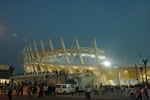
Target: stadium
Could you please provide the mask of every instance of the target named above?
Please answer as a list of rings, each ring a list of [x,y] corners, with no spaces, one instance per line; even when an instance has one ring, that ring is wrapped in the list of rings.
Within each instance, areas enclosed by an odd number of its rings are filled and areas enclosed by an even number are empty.
[[[17,55],[18,63],[24,70],[26,74],[32,74],[32,76],[36,74],[42,74],[53,73],[62,71],[68,74],[69,75],[78,75],[84,73],[90,73],[91,83],[95,85],[99,85],[100,83],[108,85],[115,85],[120,84],[118,85],[132,84],[136,84],[136,83],[141,81],[140,71],[139,68],[135,69],[134,65],[130,66],[126,65],[127,66],[117,65],[111,65],[111,67],[105,67],[103,64],[103,60],[104,62],[106,58],[105,56],[106,50],[97,47],[97,44],[95,38],[88,39],[86,38],[80,38],[74,37],[76,38],[61,38],[53,39],[49,38],[45,40],[40,40],[31,42],[26,45]],[[83,75],[79,75],[83,78],[85,78],[85,76]],[[83,83],[87,83],[85,80]]]

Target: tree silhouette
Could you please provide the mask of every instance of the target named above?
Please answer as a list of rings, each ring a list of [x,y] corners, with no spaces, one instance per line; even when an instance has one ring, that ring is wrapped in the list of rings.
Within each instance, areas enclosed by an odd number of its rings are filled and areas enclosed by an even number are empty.
[[[145,59],[142,60],[144,65],[144,71],[145,69],[144,73],[145,71],[146,82],[148,82],[147,77],[147,65],[148,59],[143,60]]]

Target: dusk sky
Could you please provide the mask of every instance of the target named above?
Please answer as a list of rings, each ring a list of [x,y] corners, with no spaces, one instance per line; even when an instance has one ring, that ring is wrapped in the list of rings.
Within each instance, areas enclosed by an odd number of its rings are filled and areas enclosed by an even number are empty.
[[[97,47],[101,48],[106,50],[106,56],[112,64],[124,64],[124,52],[127,55],[126,64],[131,65],[138,63],[139,59],[139,54],[141,54],[143,59],[149,58],[148,64],[150,61],[150,0],[0,0],[0,64],[10,65],[16,68],[17,73],[21,72],[22,70],[17,64],[16,58],[17,54],[26,44],[35,40],[45,39],[52,38],[72,38],[76,37],[81,38],[95,38],[97,43]]]

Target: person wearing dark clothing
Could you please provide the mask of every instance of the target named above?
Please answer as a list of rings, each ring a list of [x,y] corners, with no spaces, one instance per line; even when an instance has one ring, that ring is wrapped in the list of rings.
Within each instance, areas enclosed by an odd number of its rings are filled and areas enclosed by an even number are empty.
[[[41,98],[45,97],[43,95],[43,87],[42,82],[39,87],[39,98],[43,97]]]
[[[23,80],[20,84],[20,88],[18,92],[18,96],[21,91],[21,97],[23,93],[23,86],[24,88]]]
[[[55,85],[53,85],[52,88],[52,93],[54,97],[55,95]]]
[[[11,81],[8,88],[9,89],[8,94],[8,96],[9,100],[12,100],[12,92],[14,89],[15,84],[14,83],[14,79],[11,79]]]

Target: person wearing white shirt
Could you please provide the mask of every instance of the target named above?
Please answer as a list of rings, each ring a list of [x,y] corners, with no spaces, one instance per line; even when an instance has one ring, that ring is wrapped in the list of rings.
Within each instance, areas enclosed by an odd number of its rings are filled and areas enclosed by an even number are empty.
[[[129,87],[127,85],[125,88],[125,98],[128,98],[129,96]]]

